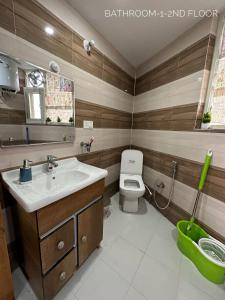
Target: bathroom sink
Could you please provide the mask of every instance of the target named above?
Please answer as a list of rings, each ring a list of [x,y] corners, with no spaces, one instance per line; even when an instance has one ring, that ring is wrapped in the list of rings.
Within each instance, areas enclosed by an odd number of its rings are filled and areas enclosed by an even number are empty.
[[[46,164],[42,164],[32,167],[32,176],[33,178],[31,182],[21,184],[19,181],[19,169],[3,172],[2,173],[2,177],[10,192],[22,207],[28,212],[32,212],[46,206],[71,194],[80,190],[97,181],[106,177],[108,173],[107,170],[98,168],[84,163],[82,163],[75,158],[66,159],[57,161],[58,167],[54,168],[52,172],[48,174]]]

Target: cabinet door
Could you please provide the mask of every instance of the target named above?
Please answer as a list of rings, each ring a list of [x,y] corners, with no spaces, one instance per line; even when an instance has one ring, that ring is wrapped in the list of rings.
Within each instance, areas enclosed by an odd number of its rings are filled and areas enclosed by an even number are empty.
[[[88,208],[78,215],[78,260],[80,266],[87,258],[99,245],[102,239],[103,233],[103,200],[101,199]]]

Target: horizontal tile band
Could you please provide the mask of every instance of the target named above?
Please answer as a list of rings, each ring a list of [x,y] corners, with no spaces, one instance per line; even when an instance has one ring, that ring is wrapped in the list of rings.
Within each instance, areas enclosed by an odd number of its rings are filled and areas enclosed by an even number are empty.
[[[95,104],[85,101],[78,99],[76,99],[75,104],[75,112],[76,116],[75,119],[75,127],[80,128],[84,127],[83,126],[83,121],[85,120],[89,120],[93,121],[93,124],[94,128],[112,128],[129,129],[131,128],[132,118],[132,114],[120,110],[114,109],[108,107]]]
[[[145,198],[161,213],[175,225],[180,220],[189,220],[191,216],[191,215],[184,210],[180,207],[175,204],[176,203],[171,202],[168,208],[164,210],[159,210],[156,206],[154,202],[150,197],[149,194],[145,193]],[[201,227],[205,229],[207,233],[208,233],[212,236],[220,241],[225,244],[225,237],[220,234],[216,231],[210,227],[203,223],[198,220],[195,221],[201,226]],[[160,194],[158,193],[157,192],[156,196],[160,206],[164,206],[168,201],[168,199]],[[149,188],[152,190],[150,187]]]
[[[197,188],[201,172],[202,163],[194,161],[168,154],[140,147],[133,145],[132,147],[139,150],[143,152],[144,156],[144,165],[149,167],[170,177],[171,177],[171,162],[175,160],[178,164],[177,167],[176,180],[191,187],[195,189]],[[211,165],[206,181],[203,192],[208,195],[221,201],[225,203],[225,194],[224,190],[225,182],[225,169],[219,168]]]
[[[191,104],[183,105],[147,111],[136,113],[134,113],[133,118],[133,129],[158,130],[187,131],[191,131],[196,128],[200,128],[201,121],[204,105],[200,103],[195,103]]]
[[[106,168],[115,164],[120,163],[121,159],[121,154],[124,150],[129,148],[129,145],[125,146],[113,148],[97,151],[90,153],[81,154],[76,156],[79,161],[84,162],[88,164],[94,165],[94,166],[102,168]]]
[[[209,34],[195,43],[185,49],[179,53],[153,69],[143,75],[136,80],[135,95],[138,95],[158,87],[189,75],[196,72],[204,69],[209,70],[211,69],[212,58],[215,42],[215,35]]]
[[[19,110],[13,109],[1,108],[0,106],[0,124],[18,124],[16,125],[26,124],[26,119],[25,110]]]
[[[116,164],[120,163],[121,159],[121,155],[122,151],[129,148],[129,145],[126,146],[111,148],[88,153],[75,155],[76,158],[80,161],[94,166],[102,168],[106,168]],[[5,191],[3,185],[2,179],[0,176],[0,205],[4,208],[9,207],[7,206],[12,206],[16,203],[10,193],[9,195],[7,192],[7,199],[4,199],[3,194]],[[65,157],[59,159],[64,159],[74,157],[74,156],[69,156],[71,157]],[[7,171],[5,170],[0,170],[0,172]],[[14,169],[19,167],[14,167],[16,168],[11,168],[9,169]],[[40,162],[36,164],[43,163],[45,162]]]
[[[5,29],[49,52],[57,56],[74,65],[116,87],[131,94],[134,94],[134,79],[117,65],[108,58],[96,48],[93,49],[91,56],[87,55],[83,48],[83,39],[79,34],[74,31],[61,20],[54,15],[39,3],[36,1],[13,0],[9,1],[1,1],[0,20],[0,26]],[[52,26],[55,30],[54,36],[47,36],[43,29],[47,26]]]

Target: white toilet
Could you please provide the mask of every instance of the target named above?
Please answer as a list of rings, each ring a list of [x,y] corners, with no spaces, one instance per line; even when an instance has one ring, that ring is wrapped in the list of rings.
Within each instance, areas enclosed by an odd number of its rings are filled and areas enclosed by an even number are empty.
[[[126,150],[122,152],[121,160],[120,179],[120,201],[122,205],[123,210],[127,212],[138,212],[138,199],[145,194],[145,187],[142,179],[143,161],[143,152],[136,150]]]

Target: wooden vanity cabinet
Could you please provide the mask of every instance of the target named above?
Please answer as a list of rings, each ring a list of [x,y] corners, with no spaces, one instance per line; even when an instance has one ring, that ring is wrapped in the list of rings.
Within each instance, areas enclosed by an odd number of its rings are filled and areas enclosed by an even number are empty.
[[[104,179],[103,179],[73,194],[32,213],[27,213],[21,206],[17,205],[17,211],[22,255],[21,266],[38,298],[42,300],[51,300],[76,271],[77,269],[100,244],[103,234],[103,200],[102,196],[104,191]]]

